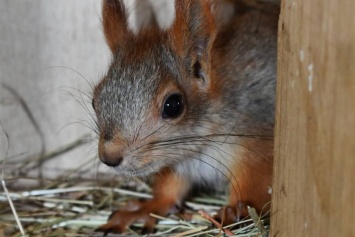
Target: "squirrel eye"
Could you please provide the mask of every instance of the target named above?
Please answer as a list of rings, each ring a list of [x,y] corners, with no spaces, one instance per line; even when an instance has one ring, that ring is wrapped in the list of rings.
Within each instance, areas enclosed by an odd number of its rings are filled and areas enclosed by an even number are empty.
[[[164,103],[164,106],[162,114],[162,118],[165,119],[170,119],[177,118],[183,111],[183,100],[181,95],[179,94],[174,94],[170,96],[169,96]]]

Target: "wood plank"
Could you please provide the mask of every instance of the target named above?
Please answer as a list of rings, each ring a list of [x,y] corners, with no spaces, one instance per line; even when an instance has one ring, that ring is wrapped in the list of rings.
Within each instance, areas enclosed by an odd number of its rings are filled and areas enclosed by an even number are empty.
[[[279,26],[278,71],[278,88],[275,137],[275,156],[271,226],[271,236],[355,236],[355,156],[355,1],[351,0],[336,1],[332,0],[292,0],[282,2],[282,7]]]

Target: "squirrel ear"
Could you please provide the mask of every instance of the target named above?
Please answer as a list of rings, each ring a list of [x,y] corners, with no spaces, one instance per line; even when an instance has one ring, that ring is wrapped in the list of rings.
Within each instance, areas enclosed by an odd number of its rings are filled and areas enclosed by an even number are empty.
[[[210,53],[215,37],[217,29],[216,26],[214,12],[214,5],[212,0],[180,0],[176,2],[176,18],[171,32],[174,43],[173,43],[177,51],[183,58],[187,58],[191,63],[191,70],[195,76],[203,77],[207,70],[209,70],[210,57]],[[202,78],[206,80],[208,78]]]
[[[166,30],[172,25],[175,15],[174,1],[170,0],[103,0],[102,17],[103,15],[103,26],[106,40],[112,52],[114,52],[120,44],[124,44],[125,42],[129,42],[129,38],[134,36],[145,30],[156,29],[158,33],[161,30]]]
[[[120,0],[103,0],[102,13],[103,20],[102,18],[103,28],[104,32],[107,43],[110,48],[112,52],[116,51],[117,47],[125,40],[128,34],[126,11],[123,2]]]
[[[155,29],[158,33],[161,29],[163,31],[167,29],[171,26],[175,16],[174,0],[123,0],[126,9],[129,29],[135,34],[139,34],[141,32],[145,30]]]

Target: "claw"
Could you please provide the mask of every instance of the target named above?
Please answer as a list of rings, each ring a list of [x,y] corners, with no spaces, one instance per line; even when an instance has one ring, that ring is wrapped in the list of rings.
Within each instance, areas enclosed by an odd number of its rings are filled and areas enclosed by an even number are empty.
[[[246,216],[245,211],[245,207],[244,203],[240,202],[237,205],[237,207],[228,206],[221,208],[218,212],[214,217],[214,219],[215,219],[221,223],[223,220],[223,226],[226,226],[235,223],[239,221],[245,216]]]
[[[110,216],[106,224],[103,225],[96,229],[96,231],[103,232],[105,236],[109,233],[124,233],[127,227],[137,221],[144,221],[144,226],[142,230],[143,234],[153,233],[155,225],[157,220],[149,215],[151,212],[156,213],[157,211],[151,209],[152,205],[149,201],[146,202],[128,202],[127,206],[118,211],[113,212]]]
[[[128,201],[126,206],[117,211],[112,213],[107,223],[96,229],[105,233],[115,232],[113,233],[120,233],[125,232],[127,227],[128,227],[138,220],[144,222],[143,233],[152,233],[157,222],[156,218],[150,216],[150,212],[160,216],[165,216],[174,209],[174,208],[177,203],[181,203],[182,197],[188,191],[189,187],[182,178],[177,178],[176,174],[169,169],[160,171],[155,178],[153,192],[153,198],[148,200],[141,201],[135,200]],[[162,187],[170,187],[165,189]]]
[[[102,226],[99,227],[93,231],[96,232],[103,232],[103,236],[107,236],[110,232],[113,233],[112,230],[112,228],[106,229],[102,228]]]
[[[154,233],[154,228],[147,227],[143,227],[141,231],[142,236],[143,235],[145,235],[149,234]]]
[[[101,232],[105,233],[102,235],[105,236],[109,234],[110,233],[123,233],[126,229],[126,222],[121,220],[124,218],[120,218],[125,215],[121,212],[117,211],[118,212],[113,212],[110,216],[110,217],[107,223],[103,225],[102,225],[95,230],[95,232]]]

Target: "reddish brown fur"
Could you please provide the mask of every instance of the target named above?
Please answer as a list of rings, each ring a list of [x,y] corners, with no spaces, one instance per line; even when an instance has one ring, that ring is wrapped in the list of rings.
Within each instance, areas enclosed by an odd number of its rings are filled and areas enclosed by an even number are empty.
[[[103,20],[103,27],[107,44],[108,44],[112,52],[114,52],[119,44],[122,43],[122,35],[126,35],[127,33],[127,29],[125,26],[127,22],[125,16],[121,14],[124,12],[124,6],[119,3],[118,1],[112,0],[106,0],[104,1],[103,2],[102,12]]]
[[[191,33],[189,27],[189,22],[191,22],[189,11],[197,7],[201,7],[202,12],[199,12],[200,15],[194,17],[201,17],[200,28],[198,31],[199,33],[198,38],[208,38],[209,43],[205,49],[206,52],[209,52],[213,44],[213,41],[216,34],[216,27],[214,23],[214,17],[211,12],[211,8],[212,2],[208,0],[202,1],[199,2],[200,6],[195,6],[197,1],[196,2],[189,0],[181,0],[176,2],[176,17],[173,25],[169,31],[174,37],[172,43],[176,52],[177,52],[179,56],[183,57],[188,55],[188,53],[191,53],[191,48],[186,47],[186,45],[194,45],[195,43],[190,41],[196,40]],[[205,58],[205,60],[209,60],[211,55],[207,54],[208,58]]]
[[[247,205],[255,208],[259,214],[263,209],[263,213],[266,213],[269,209],[271,205],[265,206],[271,199],[271,193],[268,192],[271,185],[273,158],[273,140],[248,139],[242,145],[246,147],[240,152],[241,162],[235,163],[232,169],[234,172],[235,178],[231,178],[231,184],[229,205],[232,207],[237,207],[233,210],[238,210],[238,204],[239,202],[244,204],[241,212],[241,216],[247,216],[248,214],[246,208]],[[232,187],[236,188],[237,192],[232,188]]]
[[[228,164],[232,171],[230,197],[229,204],[234,211],[231,216],[226,216],[227,223],[235,220],[235,216],[247,215],[246,204],[254,207],[260,212],[272,196],[267,192],[271,185],[273,150],[273,140],[248,139],[242,144],[245,148],[241,151],[239,146],[235,152],[241,159],[235,159],[233,164]],[[168,34],[173,36],[172,44],[175,51],[181,57],[185,57],[192,50],[185,45],[192,45],[190,41],[195,39],[191,34],[188,23],[187,12],[192,9],[193,0],[176,0],[176,18],[173,25],[169,31],[162,32],[154,26],[139,33],[139,37],[135,36],[127,28],[126,18],[116,11],[123,6],[117,5],[117,1],[111,0],[105,0],[103,7],[103,25],[107,43],[114,54],[118,46],[125,47],[133,47],[139,41],[140,49],[133,51],[135,55],[126,55],[125,59],[127,64],[138,63],[133,61],[143,57],[149,50],[152,44],[167,44],[169,39]],[[99,230],[108,231],[123,232],[125,228],[137,220],[144,220],[149,232],[153,230],[155,222],[154,218],[148,216],[149,212],[164,216],[184,197],[191,184],[181,179],[177,179],[172,171],[167,168],[158,173],[155,178],[153,193],[153,199],[142,203],[136,203],[135,210],[124,210],[115,212],[107,224],[103,225]],[[200,60],[203,68],[208,74],[212,71],[210,67],[216,66],[210,64],[212,56],[223,58],[223,52],[211,50],[217,33],[213,15],[210,10],[211,1],[201,0],[200,2],[202,9],[201,16],[202,22],[200,34],[208,39],[206,52]],[[209,96],[215,100],[219,98],[222,92],[223,80],[215,71],[207,89]],[[173,84],[158,90],[180,90]],[[239,22],[233,22],[234,25],[245,24],[245,19],[241,18]],[[237,65],[243,67],[252,66],[253,62],[246,62],[246,65]],[[161,112],[156,109],[153,113],[158,118]],[[212,63],[228,63],[228,61],[216,61]],[[276,19],[272,18],[269,24],[274,24]],[[243,209],[239,209],[239,203],[244,204]],[[117,137],[116,143],[123,143]],[[154,108],[162,108],[158,104]],[[157,98],[157,103],[163,99]],[[157,93],[162,96],[166,93]],[[118,144],[115,149],[120,149]],[[193,55],[196,59],[199,55]],[[192,91],[197,91],[195,87]]]
[[[153,199],[143,202],[135,202],[132,206],[125,210],[114,212],[109,221],[98,229],[100,231],[121,233],[125,231],[126,227],[139,220],[144,221],[146,230],[148,232],[152,232],[156,222],[156,218],[149,216],[149,213],[153,213],[164,217],[188,191],[189,184],[180,179],[177,179],[174,173],[169,169],[165,169],[156,175],[153,191]]]

